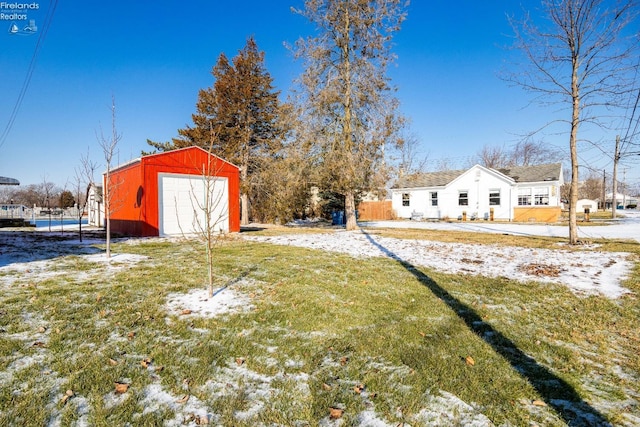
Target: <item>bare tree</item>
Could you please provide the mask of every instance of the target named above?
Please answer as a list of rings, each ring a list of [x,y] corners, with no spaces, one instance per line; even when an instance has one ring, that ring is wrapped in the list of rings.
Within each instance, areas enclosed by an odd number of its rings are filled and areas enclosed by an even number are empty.
[[[55,197],[56,188],[55,184],[48,181],[46,175],[42,177],[41,190],[42,197],[44,198],[43,202],[43,206],[47,207],[49,227],[49,231],[51,231],[52,213],[51,207],[51,203]]]
[[[527,138],[515,144],[510,152],[509,157],[510,157],[509,164],[517,166],[527,166],[539,164],[558,162],[561,158],[561,153],[556,149],[548,145],[541,141],[535,141],[530,138]]]
[[[442,158],[438,160],[434,168],[434,171],[440,171],[438,172],[453,170],[455,167],[455,163],[449,158]]]
[[[392,88],[386,75],[386,68],[393,59],[390,42],[393,34],[398,31],[405,17],[406,0],[306,0],[304,10],[294,10],[316,25],[316,37],[298,40],[295,55],[304,60],[304,72],[300,80],[305,97],[306,114],[303,122],[318,146],[324,187],[345,197],[346,229],[351,230],[357,228],[355,213],[356,193],[380,188],[387,179],[384,151],[385,145],[396,145],[403,122],[397,111],[397,101],[392,95]]]
[[[311,194],[313,185],[318,181],[318,175],[313,156],[313,143],[299,133],[300,127],[297,121],[297,115],[293,103],[286,103],[282,105],[280,116],[281,128],[285,130],[283,141],[277,146],[273,145],[269,160],[257,168],[252,178],[252,186],[258,190],[253,193],[251,202],[256,220],[263,222],[270,222],[283,224],[295,219],[315,214]]]
[[[509,164],[509,160],[510,156],[506,149],[503,147],[484,145],[481,149],[476,156],[476,160],[479,164],[488,168],[496,169],[501,168],[507,167]]]
[[[602,0],[543,0],[543,15],[547,18],[545,27],[536,27],[528,16],[522,22],[510,21],[516,34],[516,42],[530,66],[505,78],[538,95],[537,99],[544,103],[555,103],[567,106],[569,111],[568,118],[557,120],[568,125],[571,166],[570,206],[569,215],[569,240],[572,245],[578,243],[576,208],[578,193],[578,152],[579,128],[587,123],[600,124],[603,108],[621,104],[620,97],[630,90],[629,81],[625,80],[636,63],[632,53],[637,44],[637,40],[625,39],[624,29],[636,18],[639,9],[636,0],[621,0],[614,2]]]
[[[77,206],[77,215],[79,231],[79,239],[82,243],[82,218],[88,202],[90,189],[94,182],[95,172],[97,168],[97,164],[89,159],[89,151],[88,149],[86,155],[80,155],[80,166],[75,168],[74,185],[74,189],[76,194]]]
[[[602,198],[603,190],[603,181],[601,177],[595,172],[591,171],[585,179],[581,183],[579,191],[579,198],[584,198],[594,200]]]
[[[418,149],[420,145],[420,141],[415,134],[405,134],[399,142],[398,147],[399,155],[398,174],[400,177],[416,173],[425,172],[429,157],[428,154],[419,157]]]
[[[200,174],[201,180],[196,182],[192,181],[188,197],[192,210],[192,224],[184,224],[178,211],[178,200],[176,200],[176,219],[182,236],[190,240],[204,245],[207,265],[208,293],[209,298],[214,297],[214,287],[215,277],[214,272],[215,248],[228,230],[229,217],[228,192],[228,179],[219,177],[220,173],[225,164],[223,160],[213,155],[212,151],[217,141],[217,135],[211,126],[207,160],[201,167]]]
[[[110,259],[111,251],[111,230],[110,223],[113,206],[112,193],[112,187],[118,184],[113,182],[110,175],[113,159],[117,145],[121,138],[116,129],[116,110],[115,97],[112,95],[111,114],[111,136],[106,138],[101,128],[97,137],[99,145],[102,149],[105,161],[105,167],[106,167],[103,192],[103,198],[105,209],[106,231],[106,257]]]

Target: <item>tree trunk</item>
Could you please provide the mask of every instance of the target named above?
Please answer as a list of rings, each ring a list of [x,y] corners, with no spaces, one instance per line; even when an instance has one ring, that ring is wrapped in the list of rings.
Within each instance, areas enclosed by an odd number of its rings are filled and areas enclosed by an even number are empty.
[[[579,178],[578,171],[577,138],[580,116],[580,98],[578,80],[578,63],[575,57],[573,61],[572,82],[572,116],[570,138],[571,177],[569,208],[569,242],[572,246],[578,243],[577,214],[576,216],[578,196],[578,182]]]
[[[241,225],[249,225],[249,199],[247,191],[242,191],[241,187]],[[248,150],[245,150],[245,153],[243,155],[243,164],[240,168],[240,177],[241,183],[244,188],[248,188],[247,182],[248,178],[248,165],[249,161],[248,156]]]
[[[242,193],[241,196],[241,225],[248,225],[249,223],[249,208],[248,204],[249,204],[248,194],[246,193]]]
[[[110,166],[108,163],[106,173],[106,177],[104,181],[103,196],[104,203],[105,207],[105,216],[106,228],[105,232],[106,242],[105,244],[106,248],[106,258],[109,259],[111,255],[111,226],[110,222],[111,218],[111,206],[110,179]]]
[[[345,195],[345,206],[346,226],[346,230],[355,230],[358,228],[356,219],[355,208],[355,197],[353,191],[348,191]]]

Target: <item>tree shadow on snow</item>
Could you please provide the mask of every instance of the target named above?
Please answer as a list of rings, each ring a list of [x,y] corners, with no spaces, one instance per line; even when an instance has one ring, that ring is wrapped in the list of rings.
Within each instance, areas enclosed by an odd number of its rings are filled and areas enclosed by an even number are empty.
[[[433,280],[410,263],[405,261],[393,252],[377,242],[374,237],[363,230],[369,241],[389,257],[396,260],[420,282],[457,314],[467,327],[493,348],[493,350],[501,356],[526,380],[536,389],[547,405],[553,408],[569,426],[611,426],[604,416],[597,410],[584,401],[571,385],[547,368],[539,364],[536,360],[519,349],[515,343],[502,333],[486,322],[469,306],[456,298]]]
[[[83,242],[79,242],[77,231],[64,233],[56,232],[5,231],[0,231],[0,268],[11,264],[47,260],[68,255],[86,255],[98,253],[104,251],[92,245],[100,242],[86,236],[83,237]]]

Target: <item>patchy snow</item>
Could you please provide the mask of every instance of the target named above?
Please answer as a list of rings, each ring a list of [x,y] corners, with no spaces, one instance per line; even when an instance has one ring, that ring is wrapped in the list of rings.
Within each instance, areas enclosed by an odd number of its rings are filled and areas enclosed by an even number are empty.
[[[427,396],[427,408],[420,411],[415,420],[430,426],[446,426],[457,425],[471,427],[489,427],[494,425],[486,416],[479,412],[472,406],[459,399],[458,397],[445,391],[440,391],[438,396]]]
[[[320,234],[299,234],[276,236],[244,236],[247,240],[264,242],[281,245],[288,245],[346,253],[355,257],[387,257],[418,266],[428,267],[444,273],[480,275],[491,277],[504,277],[524,282],[529,281],[539,281],[562,284],[579,293],[586,294],[601,294],[611,298],[617,298],[628,292],[620,283],[629,273],[633,266],[628,253],[616,253],[587,250],[578,251],[523,248],[512,246],[448,243],[422,240],[389,238],[377,235],[372,232],[338,230]]]
[[[412,228],[451,231],[459,231],[504,234],[522,236],[542,236],[568,238],[569,234],[569,229],[567,225],[544,224],[523,224],[480,221],[434,221],[415,221],[404,220],[400,221],[376,221],[360,222],[361,226],[369,228]],[[640,210],[625,210],[617,212],[623,217],[597,225],[595,221],[588,225],[583,225],[579,222],[577,228],[579,239],[630,239],[640,242]]]
[[[0,285],[10,286],[18,280],[28,279],[31,283],[35,283],[59,276],[67,276],[68,272],[63,268],[65,264],[74,262],[69,256],[76,256],[87,262],[99,264],[108,272],[113,273],[131,266],[147,258],[141,255],[112,253],[110,258],[106,257],[104,251],[96,246],[105,242],[85,235],[81,242],[76,234],[69,232],[8,231],[0,229]],[[97,270],[84,272],[75,272],[72,278],[76,280],[87,280],[88,275],[97,274]]]
[[[597,293],[616,298],[628,291],[620,286],[620,281],[632,268],[631,256],[627,254],[600,252],[591,247],[581,251],[531,249],[493,245],[478,245],[397,239],[382,237],[371,232],[348,232],[341,230],[318,234],[303,234],[271,237],[257,236],[244,236],[247,240],[305,247],[345,253],[355,257],[385,257],[450,273],[505,277],[523,281],[534,280],[561,284],[581,293]],[[0,232],[0,288],[17,280],[37,280],[57,274],[65,274],[64,264],[71,261],[65,255],[75,255],[88,262],[98,264],[95,270],[104,272],[128,267],[144,260],[144,255],[115,254],[109,259],[94,245],[103,241],[88,240],[80,242],[70,233],[57,239],[39,232]],[[293,382],[295,398],[303,401],[312,395],[309,384],[313,377],[304,371],[304,363],[294,359],[285,360],[276,374],[266,375],[250,370],[247,363],[239,363],[232,354],[225,366],[213,367],[212,377],[200,389],[215,398],[239,394],[247,400],[244,410],[235,412],[236,419],[247,422],[260,417],[260,413],[273,402],[274,397],[285,398],[280,383]],[[205,403],[192,394],[186,400],[167,391],[159,381],[137,390],[134,385],[127,393],[117,394],[112,391],[102,396],[105,409],[115,408],[132,398],[139,398],[144,411],[169,411],[175,415],[165,420],[165,425],[196,425],[197,417],[216,423],[217,417]],[[251,309],[251,299],[233,286],[223,288],[210,299],[207,290],[203,287],[184,294],[170,294],[167,299],[166,308],[169,314],[181,316],[214,316]],[[416,425],[491,427],[492,423],[473,403],[465,402],[449,392],[441,391],[436,395],[425,394],[422,410],[410,420]],[[24,313],[21,330],[7,331],[6,338],[19,339],[29,346],[47,342],[47,330],[41,317]],[[16,374],[35,364],[45,365],[48,350],[38,345],[36,353],[26,356],[15,352],[5,371],[0,374],[0,381],[12,382]],[[365,390],[362,394],[366,409],[353,416],[355,424],[362,427],[386,427],[391,425],[375,411],[375,406]],[[75,426],[88,426],[91,402],[80,394],[69,400],[78,417]],[[389,379],[394,381],[406,374],[406,368],[375,361],[372,366],[389,372]],[[320,425],[334,426],[341,425],[341,420],[329,420],[329,416],[319,421]],[[58,389],[63,380],[53,373],[49,382]],[[544,265],[546,274],[541,275],[527,266]],[[61,419],[54,410],[51,426],[59,426]],[[278,347],[265,347],[266,354],[277,354]],[[114,333],[108,340],[124,339]],[[130,239],[131,244],[138,244],[140,239]],[[131,383],[130,379],[124,377],[123,382]],[[632,423],[638,419],[633,414]],[[56,403],[60,394],[56,392]]]
[[[203,287],[200,289],[193,289],[186,294],[176,293],[168,295],[167,300],[167,310],[169,314],[178,315],[195,315],[207,317],[211,317],[230,312],[236,312],[242,310],[248,310],[251,308],[250,299],[246,296],[229,287],[220,289],[215,293],[213,297],[209,298],[208,290]]]
[[[163,419],[163,426],[182,426],[190,417],[195,416],[209,420],[210,414],[207,413],[206,405],[195,396],[189,395],[176,396],[171,394],[164,390],[161,384],[150,384],[144,388],[140,405],[144,407],[143,414],[152,413],[166,409],[170,409],[176,415],[171,419]]]

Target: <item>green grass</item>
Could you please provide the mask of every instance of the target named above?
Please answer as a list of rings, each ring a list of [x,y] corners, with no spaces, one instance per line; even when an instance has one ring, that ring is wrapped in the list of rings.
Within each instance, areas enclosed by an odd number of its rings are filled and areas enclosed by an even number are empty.
[[[0,425],[46,425],[58,419],[60,425],[73,425],[81,420],[90,425],[161,425],[168,420],[194,425],[193,407],[206,411],[214,425],[237,426],[274,425],[317,425],[328,417],[331,406],[344,409],[342,426],[359,425],[358,417],[369,410],[389,425],[427,425],[419,416],[442,391],[453,394],[498,425],[567,425],[572,416],[553,400],[566,399],[598,411],[603,418],[619,425],[632,425],[628,416],[640,417],[637,405],[640,368],[638,359],[640,268],[624,284],[635,293],[614,301],[599,296],[579,297],[562,286],[460,275],[448,275],[386,259],[355,259],[348,256],[306,249],[245,242],[237,239],[223,242],[216,254],[216,272],[220,285],[244,275],[232,288],[251,297],[251,309],[213,318],[168,315],[164,305],[168,295],[206,286],[204,255],[190,244],[148,240],[137,245],[115,244],[113,252],[147,255],[146,261],[112,272],[104,266],[71,255],[59,260],[56,270],[67,272],[33,283],[26,275],[0,294],[0,373]],[[385,230],[378,232],[391,237],[504,244],[506,236]],[[558,239],[509,237],[509,244],[536,247],[557,247]],[[617,242],[604,244],[606,250],[640,253],[637,243]],[[131,384],[126,394],[115,395],[114,382]],[[169,400],[149,399],[149,390],[163,390]],[[67,388],[75,393],[66,403],[61,400]],[[259,233],[275,234],[289,229],[270,229]],[[183,395],[190,395],[188,403],[176,403]],[[151,367],[142,367],[142,359],[151,359]],[[548,406],[533,406],[534,401],[543,401]]]

